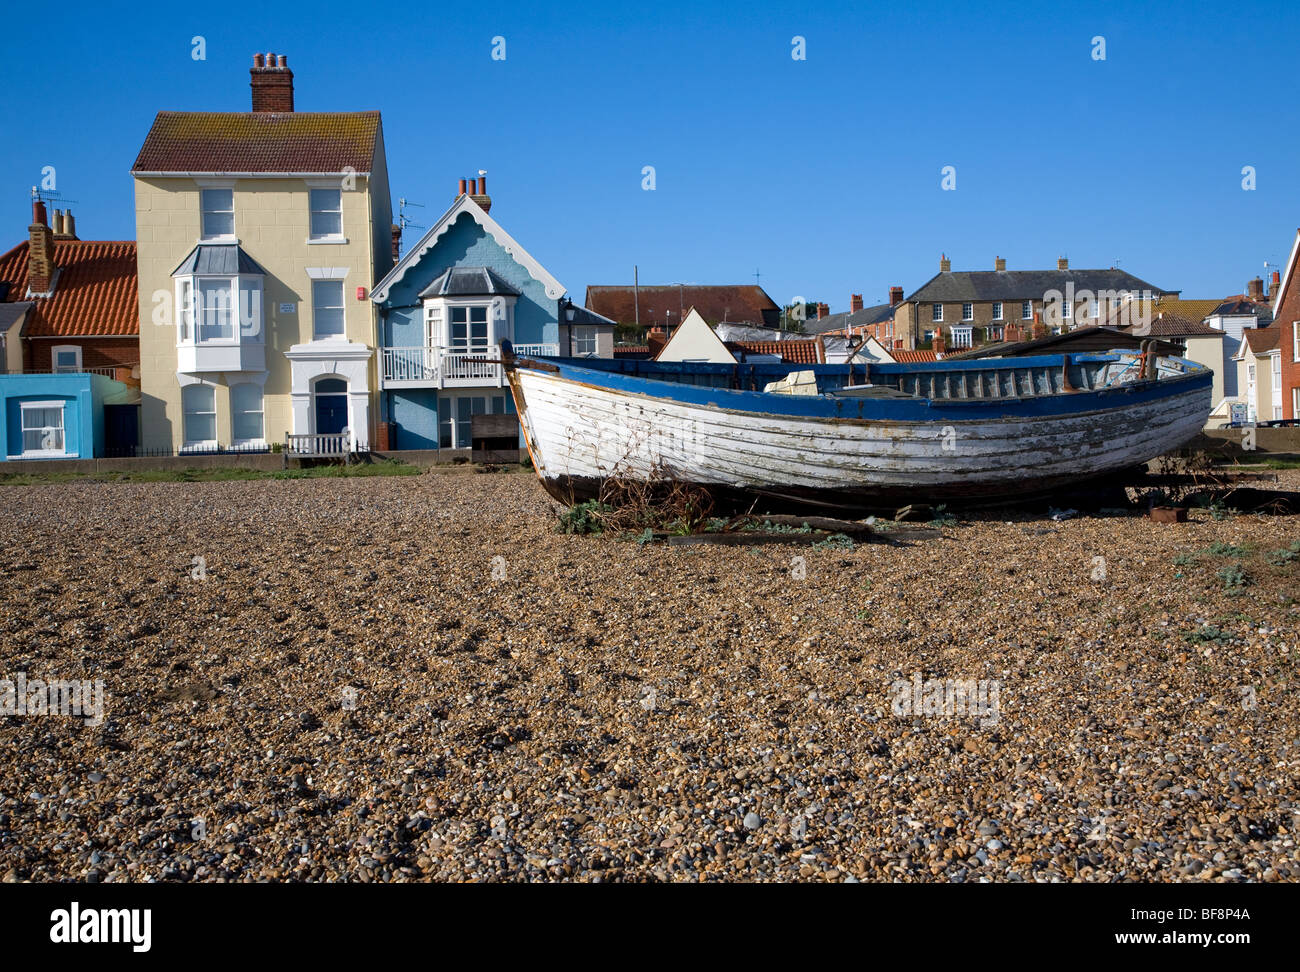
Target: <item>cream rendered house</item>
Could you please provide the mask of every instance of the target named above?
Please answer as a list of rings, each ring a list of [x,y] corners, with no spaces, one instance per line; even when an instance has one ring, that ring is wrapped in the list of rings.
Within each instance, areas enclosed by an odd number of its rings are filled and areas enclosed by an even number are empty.
[[[252,112],[159,112],[134,165],[141,329],[142,443],[145,450],[195,451],[266,448],[291,436],[349,435],[353,448],[368,450],[374,427],[372,399],[377,387],[374,308],[368,292],[393,264],[394,232],[379,112],[302,113],[293,110],[293,76],[283,56],[256,55],[251,73]],[[295,440],[295,448],[310,452],[325,440]]]
[[[1283,404],[1281,370],[1281,328],[1271,327],[1245,330],[1240,348],[1234,358],[1238,369],[1237,384],[1240,391],[1240,398],[1246,405],[1246,421],[1253,423],[1283,419]]]

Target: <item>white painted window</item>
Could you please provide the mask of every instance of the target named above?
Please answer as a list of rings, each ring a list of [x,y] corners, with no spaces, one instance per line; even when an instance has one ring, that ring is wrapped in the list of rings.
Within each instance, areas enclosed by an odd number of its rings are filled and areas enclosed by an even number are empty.
[[[932,322],[943,322],[943,307],[942,303],[932,303]]]
[[[972,346],[973,338],[973,328],[968,326],[955,326],[951,328],[952,344],[953,348],[968,348]]]
[[[186,385],[182,390],[183,432],[185,447],[209,446],[216,447],[216,425],[215,386],[204,384]]]
[[[1021,310],[1021,320],[1032,320],[1033,314],[1032,305],[1032,301],[1022,301]]]
[[[313,313],[313,334],[315,339],[343,337],[345,332],[343,280],[313,280],[312,285]]]
[[[235,289],[231,279],[223,278],[197,278],[197,339],[199,343],[226,342],[235,340],[234,320],[235,316]]]
[[[71,345],[60,345],[52,347],[51,354],[51,364],[53,373],[76,373],[81,371],[82,363],[82,347]]]
[[[1003,302],[999,301],[994,301],[992,307],[992,320],[1003,320]]]
[[[426,346],[439,346],[443,340],[442,323],[442,307],[434,305],[426,306],[425,315],[425,324]]]
[[[263,403],[263,392],[260,385],[249,382],[232,385],[230,391],[232,422],[232,436],[234,445],[246,445],[257,444],[264,441]]]
[[[178,282],[178,296],[177,301],[179,329],[179,342],[188,344],[193,341],[195,308],[194,303],[194,290],[192,278],[181,278]]]
[[[1093,298],[1090,303],[1090,316],[1094,319],[1098,319],[1100,316],[1100,300],[1097,298]]]
[[[449,319],[449,347],[453,353],[484,353],[489,347],[488,320],[488,307],[484,305],[454,305],[450,308]]]
[[[343,234],[342,221],[341,189],[336,188],[330,189],[309,189],[310,211],[310,238],[314,241],[341,238]]]
[[[973,302],[964,302],[962,306],[962,321],[968,321],[973,320]]]
[[[65,456],[64,420],[65,403],[61,401],[35,401],[21,403],[22,455],[27,456]]]
[[[573,329],[573,356],[596,356],[598,350],[597,337],[597,328],[590,326],[578,326]]]
[[[1062,316],[1063,320],[1069,320],[1073,318],[1073,305],[1071,301],[1067,299],[1062,299],[1061,305],[1062,309]]]
[[[203,240],[232,240],[235,236],[233,189],[226,188],[200,189],[201,217],[201,235]]]

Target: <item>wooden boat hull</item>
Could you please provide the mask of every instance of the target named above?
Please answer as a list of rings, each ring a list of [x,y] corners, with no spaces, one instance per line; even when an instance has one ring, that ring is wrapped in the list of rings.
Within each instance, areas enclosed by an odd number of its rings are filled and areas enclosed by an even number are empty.
[[[800,398],[713,387],[684,385],[591,368],[564,359],[513,362],[507,370],[528,448],[539,478],[550,494],[566,504],[596,497],[608,477],[663,477],[709,489],[725,504],[741,505],[757,496],[792,505],[864,510],[885,509],[909,502],[979,505],[1021,499],[1131,468],[1187,442],[1201,430],[1210,408],[1210,371],[1194,366],[1177,376],[1067,394],[945,401]]]

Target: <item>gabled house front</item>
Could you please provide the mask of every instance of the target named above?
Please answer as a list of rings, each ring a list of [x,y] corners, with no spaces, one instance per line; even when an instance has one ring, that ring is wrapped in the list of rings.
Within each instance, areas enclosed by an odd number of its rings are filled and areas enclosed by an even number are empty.
[[[251,112],[159,111],[131,170],[135,181],[144,443],[147,449],[165,451],[264,450],[293,436],[292,449],[308,453],[325,441],[349,441],[358,452],[369,448],[374,424],[372,401],[376,386],[375,319],[369,288],[392,266],[395,241],[380,113],[376,111],[296,112],[292,73],[283,56],[257,54],[250,72]]]
[[[380,414],[378,449],[471,449],[474,415],[513,414],[514,407],[499,357],[499,341],[510,340],[520,355],[612,356],[614,322],[573,304],[562,285],[491,217],[485,179],[461,181],[454,203],[375,287],[370,297],[378,311]]]

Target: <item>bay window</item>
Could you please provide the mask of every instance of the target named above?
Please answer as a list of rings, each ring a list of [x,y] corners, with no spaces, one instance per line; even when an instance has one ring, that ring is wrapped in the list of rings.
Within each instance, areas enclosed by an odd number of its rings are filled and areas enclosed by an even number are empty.
[[[234,446],[261,444],[264,440],[263,403],[263,391],[260,385],[249,382],[233,384],[230,389],[232,424],[232,437]]]
[[[215,387],[207,384],[191,384],[182,388],[183,434],[185,448],[216,447],[216,424]]]
[[[263,298],[264,292],[264,271],[237,246],[204,245],[197,246],[174,273],[177,326],[177,371],[183,373],[264,370]]]

